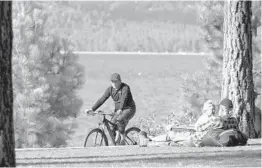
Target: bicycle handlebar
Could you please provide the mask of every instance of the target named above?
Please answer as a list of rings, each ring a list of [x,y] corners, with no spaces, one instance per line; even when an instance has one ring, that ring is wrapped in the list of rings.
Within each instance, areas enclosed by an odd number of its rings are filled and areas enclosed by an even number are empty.
[[[104,111],[100,110],[91,114],[105,115],[113,116],[113,113],[105,113]]]

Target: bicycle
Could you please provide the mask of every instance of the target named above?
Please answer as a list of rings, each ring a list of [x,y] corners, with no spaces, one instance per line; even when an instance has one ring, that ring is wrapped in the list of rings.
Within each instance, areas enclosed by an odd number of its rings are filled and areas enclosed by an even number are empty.
[[[105,129],[107,129],[108,132],[111,140],[114,146],[116,146],[115,135],[115,131],[111,129],[110,125],[114,126],[112,127],[117,127],[117,125],[113,123],[106,118],[106,116],[113,116],[113,114],[107,114],[100,110],[100,111],[92,113],[92,115],[98,114],[103,116],[102,122],[99,123],[98,128],[92,129],[88,134],[86,137],[84,144],[84,147],[95,146],[108,146],[108,139],[105,133]],[[125,144],[130,145],[137,145],[138,143],[138,138],[140,130],[139,128],[135,127],[129,127],[125,132]],[[94,144],[92,144],[92,136],[95,135]]]

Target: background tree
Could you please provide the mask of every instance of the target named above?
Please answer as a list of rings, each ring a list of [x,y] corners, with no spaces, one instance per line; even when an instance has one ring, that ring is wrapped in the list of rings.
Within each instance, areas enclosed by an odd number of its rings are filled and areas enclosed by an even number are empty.
[[[77,90],[80,89],[84,82],[84,68],[78,62],[78,57],[72,53],[73,47],[67,39],[64,39],[53,34],[47,33],[46,24],[48,17],[48,13],[47,6],[40,2],[15,2],[13,7],[14,11],[13,13],[14,17],[13,21],[14,29],[14,47],[13,51],[14,55],[13,62],[14,100],[14,104],[16,136],[16,147],[56,147],[65,146],[67,141],[77,125],[74,119],[77,115],[82,104],[82,100],[77,95]]]
[[[13,114],[13,105],[12,70],[12,41],[13,37],[12,24],[12,1],[1,1],[0,4],[0,63],[0,103],[1,101],[0,110],[0,167],[15,167],[16,164],[15,159],[15,147],[14,137]]]
[[[181,75],[181,81],[179,103],[179,113],[177,112],[171,113],[168,119],[172,122],[183,124],[191,124],[195,122],[198,117],[202,114],[202,107],[204,102],[208,99],[212,99],[218,104],[218,100],[220,99],[222,72],[222,68],[223,35],[223,1],[205,1],[200,3],[195,7],[198,9],[199,17],[199,24],[201,29],[200,33],[203,41],[204,47],[212,54],[205,56],[204,60],[205,70],[203,71],[197,72],[191,76],[185,74]]]
[[[225,6],[224,37],[224,44],[223,67],[223,80],[221,98],[228,97],[233,101],[234,109],[234,114],[239,118],[240,124],[240,129],[246,133],[250,137],[255,137],[254,123],[255,105],[255,99],[253,77],[253,70],[252,43],[251,20],[252,15],[251,6],[251,1],[230,1]]]

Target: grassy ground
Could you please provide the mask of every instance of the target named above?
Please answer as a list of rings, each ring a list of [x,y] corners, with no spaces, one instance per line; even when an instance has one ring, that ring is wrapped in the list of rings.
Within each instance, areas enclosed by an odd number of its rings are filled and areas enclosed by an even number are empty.
[[[131,126],[138,122],[139,118],[144,117],[155,111],[157,115],[157,121],[158,123],[170,113],[176,110],[177,106],[176,100],[179,95],[178,91],[180,83],[178,76],[182,74],[190,74],[203,69],[202,57],[196,55],[192,56],[188,55],[168,56],[146,55],[141,56],[137,55],[80,55],[80,59],[79,62],[85,66],[86,74],[86,82],[82,89],[78,92],[80,96],[84,101],[83,109],[90,108],[103,93],[106,88],[110,85],[109,80],[110,73],[118,72],[122,75],[123,81],[130,85],[133,95],[137,105],[137,113],[130,123]],[[84,139],[90,128],[97,126],[100,117],[93,117],[80,114],[77,119],[79,126],[72,140],[68,141],[68,146],[82,146]],[[113,109],[113,104],[111,98],[100,108],[107,111]]]
[[[171,147],[167,146],[157,147],[146,147],[144,148],[136,146],[108,147],[84,148],[69,148],[47,149],[19,149],[16,151],[17,163],[17,167],[80,167],[84,166],[93,167],[167,167],[261,167],[261,139],[250,142],[247,146],[229,147],[204,147],[200,148],[196,147]]]

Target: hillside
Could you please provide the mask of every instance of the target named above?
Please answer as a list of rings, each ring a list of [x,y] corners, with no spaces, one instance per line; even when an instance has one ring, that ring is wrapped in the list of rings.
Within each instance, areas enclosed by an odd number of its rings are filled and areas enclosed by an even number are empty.
[[[76,48],[76,50],[89,51],[146,51],[163,52],[167,51],[174,52],[182,51],[187,52],[199,52],[206,51],[201,39],[200,33],[201,31],[199,25],[197,24],[199,15],[194,2],[181,2],[177,1],[171,2],[113,2],[95,2],[89,1],[79,2],[71,1],[69,2],[46,2],[48,7],[46,10],[53,15],[51,16],[48,21],[49,26],[46,27],[47,31],[51,32],[57,35],[68,38],[72,41]],[[53,5],[48,5],[50,3]]]
[[[75,9],[77,9],[84,12],[89,13],[96,19],[101,18],[114,20],[123,19],[130,21],[158,20],[163,21],[171,21],[176,23],[193,24],[197,24],[198,13],[196,9],[196,2],[192,1],[165,1],[161,2],[153,1],[100,1],[99,3],[94,1],[84,1],[80,2],[80,1],[76,2],[70,1],[72,2],[61,2],[58,4],[65,6],[70,6]]]

